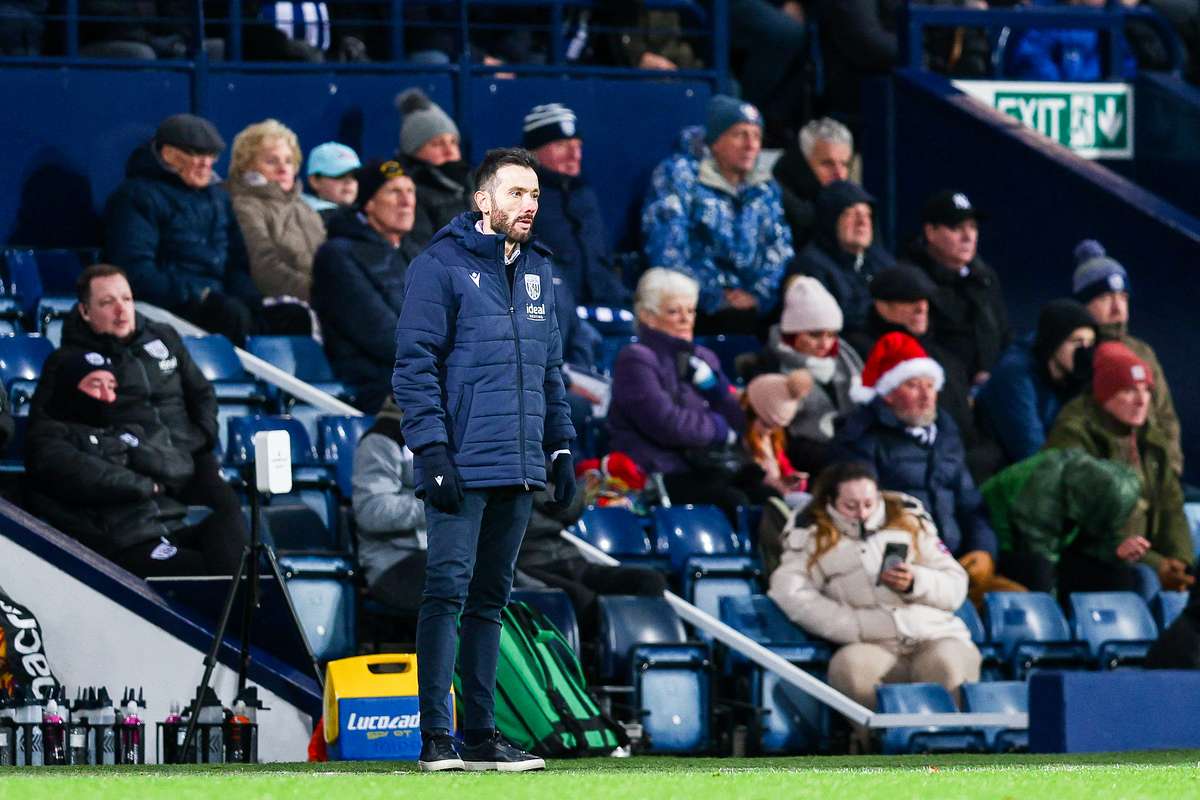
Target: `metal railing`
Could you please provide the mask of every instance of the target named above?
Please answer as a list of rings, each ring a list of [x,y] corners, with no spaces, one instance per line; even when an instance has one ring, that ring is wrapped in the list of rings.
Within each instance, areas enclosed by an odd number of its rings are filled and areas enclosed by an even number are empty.
[[[1168,22],[1156,12],[1146,7],[1125,7],[1116,0],[1109,0],[1105,8],[1027,6],[1014,8],[970,9],[930,6],[906,2],[902,8],[898,28],[900,32],[900,65],[915,69],[923,68],[923,45],[926,28],[963,28],[1017,31],[1032,29],[1084,29],[1101,31],[1105,40],[1105,76],[1115,80],[1123,78],[1127,49],[1124,33],[1126,24],[1131,21],[1141,22],[1151,27],[1166,49],[1170,72],[1178,72],[1184,64],[1185,53],[1178,36]],[[1003,43],[1008,37],[1002,34],[996,41]]]

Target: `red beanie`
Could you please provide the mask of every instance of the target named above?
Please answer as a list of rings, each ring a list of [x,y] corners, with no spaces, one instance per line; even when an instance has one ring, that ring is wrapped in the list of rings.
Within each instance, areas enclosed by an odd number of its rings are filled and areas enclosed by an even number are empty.
[[[886,396],[910,378],[927,377],[934,381],[935,390],[940,391],[944,383],[944,373],[942,367],[928,355],[919,342],[909,334],[901,332],[893,332],[882,337],[875,343],[865,363],[861,378],[861,386],[851,388],[851,397],[859,403],[867,403],[877,396]]]
[[[1109,341],[1100,344],[1094,355],[1093,366],[1093,393],[1097,402],[1102,405],[1118,392],[1124,389],[1134,388],[1139,383],[1145,383],[1152,389],[1154,385],[1153,375],[1148,365],[1127,346],[1119,341]]]

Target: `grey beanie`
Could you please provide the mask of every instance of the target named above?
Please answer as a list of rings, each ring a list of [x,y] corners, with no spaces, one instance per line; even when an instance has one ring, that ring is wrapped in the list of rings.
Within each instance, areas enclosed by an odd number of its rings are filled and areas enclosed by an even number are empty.
[[[1072,287],[1073,296],[1078,302],[1086,304],[1095,297],[1110,292],[1129,292],[1129,275],[1120,263],[1106,253],[1105,248],[1098,242],[1090,239],[1081,241],[1076,247],[1073,254],[1077,266],[1073,274]]]
[[[459,130],[451,117],[439,106],[431,101],[421,89],[413,88],[400,93],[395,99],[396,106],[403,117],[400,132],[400,151],[406,155],[412,156],[427,142],[437,136],[448,133],[459,136]]]

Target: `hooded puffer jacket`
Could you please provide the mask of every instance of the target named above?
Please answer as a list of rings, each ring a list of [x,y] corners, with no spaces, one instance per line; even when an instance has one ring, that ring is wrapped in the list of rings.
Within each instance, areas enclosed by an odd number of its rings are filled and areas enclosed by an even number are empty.
[[[561,373],[562,343],[556,315],[552,272],[546,249],[533,242],[523,245],[512,267],[513,278],[510,284],[504,257],[505,236],[480,233],[476,226],[481,214],[467,212],[437,233],[428,249],[410,264],[395,340],[396,351],[392,387],[395,399],[404,413],[403,436],[414,453],[436,443],[446,444],[467,488],[514,486],[545,488],[547,456],[575,438]],[[416,482],[423,481],[418,458]]]
[[[839,534],[833,546],[816,558],[818,525],[805,510],[797,510],[784,528],[781,564],[770,576],[769,595],[790,618],[810,633],[837,643],[873,642],[902,647],[947,637],[970,641],[968,630],[954,612],[966,600],[968,576],[938,537],[935,526],[917,499],[899,493],[885,492],[874,513],[861,527],[833,511],[829,515]],[[914,573],[912,590],[901,594],[878,582],[885,548],[891,542],[907,547],[906,561]]]

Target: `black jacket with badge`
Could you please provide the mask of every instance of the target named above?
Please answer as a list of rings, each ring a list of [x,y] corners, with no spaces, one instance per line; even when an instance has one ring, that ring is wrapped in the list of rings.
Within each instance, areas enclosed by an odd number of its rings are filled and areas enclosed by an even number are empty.
[[[163,446],[191,458],[192,454],[212,450],[218,441],[217,402],[213,387],[193,361],[178,334],[172,328],[137,315],[135,333],[125,343],[110,335],[94,333],[75,308],[64,323],[61,348],[47,358],[30,410],[30,431],[48,416],[47,406],[56,389],[56,373],[73,351],[96,351],[111,359],[118,386],[117,397],[109,416],[113,425],[140,425],[147,439],[163,442]],[[159,440],[160,432],[168,436]]]
[[[990,370],[1013,339],[998,274],[977,255],[968,266],[968,274],[963,276],[935,262],[929,254],[922,236],[909,246],[905,259],[924,270],[938,287],[930,302],[931,336],[968,368],[970,376]]]
[[[26,447],[29,510],[64,532],[108,558],[127,548],[163,537],[185,526],[186,507],[164,493],[155,493],[155,486],[178,486],[187,481],[194,471],[191,456],[176,449],[165,426],[149,433],[138,424],[123,424],[102,428],[75,422],[64,422],[45,414],[30,425]]]
[[[816,208],[816,197],[822,187],[799,147],[793,145],[783,153],[771,172],[781,188],[782,202],[787,221],[791,229],[794,249],[798,252],[811,241],[814,235],[817,221]]]

